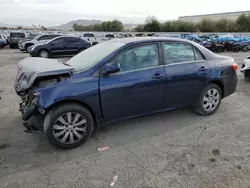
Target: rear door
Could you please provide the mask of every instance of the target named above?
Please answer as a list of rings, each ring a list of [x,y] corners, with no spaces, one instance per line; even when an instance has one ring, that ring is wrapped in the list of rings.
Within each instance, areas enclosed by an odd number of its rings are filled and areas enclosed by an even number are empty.
[[[107,63],[119,63],[121,70],[120,72],[109,75],[108,77],[104,76],[100,76],[100,91],[102,108],[105,121],[115,120],[150,113],[164,109],[165,105],[165,71],[163,66],[161,66],[163,60],[159,48],[160,44],[154,43],[150,43],[132,47],[124,51]]]
[[[176,42],[164,42],[162,44],[163,48],[165,65],[166,77],[166,108],[174,108],[183,107],[194,103],[198,98],[201,92],[208,80],[208,77],[211,71],[210,66],[201,52],[196,48],[192,45],[188,43]]]
[[[80,39],[72,37],[67,37],[69,38],[65,38],[65,54],[70,55],[72,55],[77,53],[80,47]]]

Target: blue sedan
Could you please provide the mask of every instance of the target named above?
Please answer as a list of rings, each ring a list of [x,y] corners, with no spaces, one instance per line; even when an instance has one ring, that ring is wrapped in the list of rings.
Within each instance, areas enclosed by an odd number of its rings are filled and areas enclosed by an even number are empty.
[[[190,107],[200,115],[212,115],[219,107],[222,99],[230,95],[236,91],[238,81],[236,71],[238,66],[231,57],[219,56],[196,43],[182,39],[170,38],[130,38],[116,39],[93,46],[75,56],[63,64],[56,60],[37,58],[27,58],[18,63],[18,72],[15,85],[16,92],[22,99],[20,106],[25,127],[31,131],[43,131],[51,144],[61,149],[70,149],[78,146],[86,142],[95,128],[98,128],[100,124],[154,113],[184,107]]]

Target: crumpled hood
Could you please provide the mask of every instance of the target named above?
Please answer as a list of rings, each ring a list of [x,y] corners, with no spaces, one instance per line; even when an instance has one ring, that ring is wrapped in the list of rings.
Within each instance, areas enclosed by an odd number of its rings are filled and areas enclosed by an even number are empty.
[[[18,63],[18,70],[14,86],[17,93],[24,91],[30,88],[34,82],[36,78],[40,77],[56,75],[70,73],[75,69],[73,68],[65,65],[56,60],[50,59],[37,58],[33,57],[29,57],[22,60]]]

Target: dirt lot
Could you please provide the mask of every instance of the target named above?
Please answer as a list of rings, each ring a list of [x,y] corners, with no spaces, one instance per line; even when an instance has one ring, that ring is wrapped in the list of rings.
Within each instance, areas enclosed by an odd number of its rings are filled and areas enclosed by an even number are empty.
[[[241,188],[250,187],[250,92],[250,84],[243,81],[243,76],[239,73],[239,81],[237,92],[228,98],[224,99],[218,112],[212,116],[204,117],[198,115],[187,109],[172,111],[112,124],[106,129],[101,130],[100,140],[93,138],[84,146],[68,151],[57,150],[50,146],[42,133],[30,134],[24,133],[18,108],[19,97],[15,94],[13,87],[16,71],[16,63],[29,55],[16,50],[0,49],[0,94],[1,98],[0,104],[0,187],[15,188],[44,188],[48,187],[55,188],[78,188],[109,187],[113,175],[119,175],[115,187],[130,188],[138,187],[147,188],[163,187],[167,188],[188,187]],[[238,64],[249,54],[245,53],[229,53],[224,55],[233,56]],[[96,150],[103,146],[110,146],[109,150],[102,152]]]

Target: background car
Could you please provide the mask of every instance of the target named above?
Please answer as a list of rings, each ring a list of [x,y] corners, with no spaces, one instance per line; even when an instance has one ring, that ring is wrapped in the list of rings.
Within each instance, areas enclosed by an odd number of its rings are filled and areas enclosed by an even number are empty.
[[[21,32],[11,32],[9,37],[8,40],[8,41],[10,48],[18,47],[18,42],[21,40],[26,39],[26,37],[25,33]]]
[[[107,38],[108,40],[113,39],[117,37],[113,34],[106,34],[105,37],[106,38]]]
[[[0,47],[3,47],[7,45],[8,44],[7,39],[5,36],[6,35],[0,34],[0,39],[1,43]]]
[[[28,53],[28,49],[29,47],[34,45],[37,44],[45,42],[61,35],[54,35],[50,34],[52,35],[44,35],[38,36],[36,37],[32,40],[25,41],[21,43],[20,41],[18,44],[18,48],[19,46],[20,51],[27,51]]]
[[[250,56],[248,56],[243,62],[242,64],[241,71],[243,73],[245,81],[248,81],[249,83],[250,79]]]
[[[57,37],[43,44],[38,44],[34,45],[29,48],[29,52],[32,57],[41,57],[46,58],[59,55],[74,55],[92,46],[91,45],[91,44],[79,38],[75,37]]]
[[[101,42],[102,42],[102,40],[100,36],[96,34],[92,33],[84,33],[84,34],[80,36],[80,38],[91,43],[93,45],[95,45]]]
[[[96,126],[98,128],[98,122],[110,122],[183,107],[191,107],[198,113],[202,115],[212,115],[219,107],[222,99],[235,92],[238,80],[236,71],[237,65],[231,57],[217,55],[196,43],[180,39],[154,37],[156,38],[132,38],[114,39],[94,46],[76,55],[64,64],[52,59],[28,58],[21,61],[18,65],[18,72],[15,85],[16,92],[24,99],[20,106],[25,127],[29,129],[43,131],[52,145],[64,149],[70,149],[78,146],[87,141]],[[38,117],[44,120],[44,124],[33,123],[28,119]],[[59,40],[66,38],[62,36]]]

